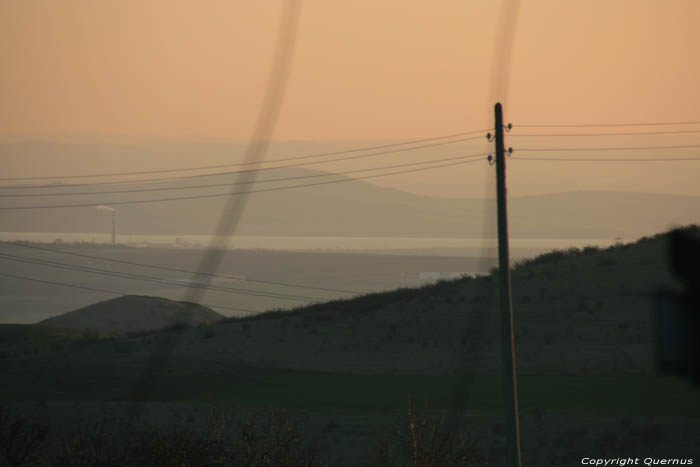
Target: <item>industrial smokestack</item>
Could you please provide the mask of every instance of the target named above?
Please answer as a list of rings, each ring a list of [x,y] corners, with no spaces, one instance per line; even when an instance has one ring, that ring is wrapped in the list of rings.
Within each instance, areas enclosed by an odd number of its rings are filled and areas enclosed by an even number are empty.
[[[116,243],[116,210],[112,210],[112,244],[115,245]]]
[[[117,211],[116,209],[109,206],[103,205],[99,205],[95,207],[99,211],[107,211],[111,212],[112,216],[112,233],[111,238],[113,246],[115,243],[116,245],[116,215]]]

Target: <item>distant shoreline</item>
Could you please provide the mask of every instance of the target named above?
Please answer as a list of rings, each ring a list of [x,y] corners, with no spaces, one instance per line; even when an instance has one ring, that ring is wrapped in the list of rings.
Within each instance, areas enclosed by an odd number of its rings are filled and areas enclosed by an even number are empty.
[[[427,238],[419,237],[361,237],[339,236],[265,236],[242,235],[232,238],[229,250],[263,250],[282,251],[404,255],[482,257],[486,251],[488,256],[496,256],[496,239],[438,237]],[[606,247],[628,239],[527,238],[526,238],[511,238],[510,243],[513,256],[522,257],[557,249],[590,246]],[[111,235],[107,233],[26,232],[0,232],[0,242],[25,241],[50,244],[93,244],[97,246],[111,246]],[[213,237],[208,235],[117,235],[117,244],[129,247],[175,248],[184,249],[204,249]]]

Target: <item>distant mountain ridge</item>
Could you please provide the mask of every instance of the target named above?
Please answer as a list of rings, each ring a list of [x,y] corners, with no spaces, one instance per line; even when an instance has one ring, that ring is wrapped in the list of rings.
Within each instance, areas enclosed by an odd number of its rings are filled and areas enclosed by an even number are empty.
[[[274,189],[251,194],[237,232],[241,235],[291,236],[352,236],[483,237],[485,222],[495,225],[495,204],[493,200],[473,199],[436,198],[409,193],[321,171],[297,168],[282,168],[261,172],[254,190]],[[532,238],[636,238],[675,226],[700,222],[700,197],[643,193],[593,191],[560,193],[509,198],[510,233],[513,237]],[[209,234],[215,231],[226,196],[141,204],[117,205],[117,235],[140,234],[167,235]],[[164,191],[74,196],[44,196],[3,200],[2,206],[73,204],[80,203],[108,204],[121,201],[224,194],[231,190],[225,184],[233,182],[231,174],[160,182],[156,186]],[[0,211],[0,224],[4,231],[29,232],[111,232],[111,218],[92,207],[83,208]],[[137,190],[153,188],[153,184],[130,183],[93,187],[53,188],[47,192]],[[223,186],[180,190],[182,186],[219,184]],[[317,184],[313,186],[280,190],[275,188]],[[336,180],[346,181],[342,183],[316,184]],[[273,181],[280,178],[292,178],[285,182]],[[245,185],[240,191],[251,189]]]
[[[36,324],[55,327],[81,330],[88,329],[104,334],[123,334],[142,331],[157,330],[183,322],[182,318],[190,313],[188,321],[189,325],[212,324],[225,318],[208,307],[193,303],[174,301],[159,297],[127,295],[120,297],[100,302],[41,321]]]

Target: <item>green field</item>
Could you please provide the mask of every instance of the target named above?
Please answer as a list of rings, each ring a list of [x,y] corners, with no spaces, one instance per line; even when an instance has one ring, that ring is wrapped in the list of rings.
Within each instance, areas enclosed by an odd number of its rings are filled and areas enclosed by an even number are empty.
[[[417,405],[441,409],[461,408],[482,413],[498,413],[502,408],[501,377],[496,375],[447,376],[386,375],[360,375],[252,368],[229,369],[200,367],[197,371],[185,373],[170,371],[164,374],[153,397],[154,401],[211,403],[237,407],[280,407],[314,410],[379,410],[402,411],[410,397]],[[518,380],[521,411],[540,409],[555,413],[595,413],[603,415],[665,415],[700,416],[698,390],[682,379],[648,374],[627,374],[623,375],[520,375]],[[86,365],[66,367],[50,358],[41,363],[35,361],[33,365],[4,366],[4,385],[0,390],[4,400],[114,402],[127,400],[130,389],[136,384],[141,373],[138,366],[117,361],[104,360],[92,367]]]

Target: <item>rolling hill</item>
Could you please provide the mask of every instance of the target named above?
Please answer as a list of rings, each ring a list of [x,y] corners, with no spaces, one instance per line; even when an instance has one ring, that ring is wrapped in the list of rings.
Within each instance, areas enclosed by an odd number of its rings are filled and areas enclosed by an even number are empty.
[[[284,408],[302,418],[309,437],[320,440],[323,465],[366,465],[368,450],[405,418],[407,400],[464,427],[477,436],[480,448],[496,464],[502,455],[503,435],[497,282],[495,275],[445,281],[419,288],[397,290],[218,322],[209,326],[97,339],[60,329],[34,325],[0,325],[0,398],[27,413],[50,414],[71,426],[86,426],[108,413],[112,420],[127,416],[136,406],[149,421],[169,428],[180,424],[205,430],[213,407],[234,418],[260,407]],[[653,366],[652,293],[659,288],[679,288],[667,265],[667,236],[661,235],[604,249],[590,248],[551,252],[515,265],[512,276],[523,459],[530,465],[567,465],[597,449],[620,456],[689,457],[698,456],[697,437],[700,421],[697,389],[684,380],[657,374]],[[145,381],[152,390],[146,398],[133,399],[133,390]]]
[[[237,233],[241,235],[298,236],[483,237],[485,222],[496,223],[484,215],[495,211],[495,202],[476,198],[440,198],[418,195],[316,170],[296,168],[282,168],[262,172],[254,189],[271,190],[251,194]],[[510,230],[513,237],[530,238],[588,238],[592,239],[635,238],[664,230],[670,227],[700,221],[700,198],[692,196],[619,192],[571,192],[522,197],[512,196],[509,201]],[[226,197],[205,197],[210,195],[227,194],[232,175],[219,175],[200,178],[161,182],[154,186],[165,191],[138,191],[154,188],[153,184],[136,183],[99,186],[49,187],[31,191],[38,193],[66,193],[99,192],[93,195],[39,196],[4,200],[2,206],[29,206],[84,203],[107,204],[122,201],[200,196],[206,198],[117,206],[118,235],[140,234],[169,235],[208,234],[215,231]],[[7,232],[111,232],[111,216],[100,213],[92,206],[66,209],[47,209],[38,217],[35,210],[0,210],[0,224]],[[278,187],[306,185],[338,180],[347,182],[316,185],[311,187],[276,191]],[[217,187],[181,190],[182,186],[213,185]],[[103,192],[129,190],[135,192],[110,194]],[[281,178],[292,178],[287,182],[273,181]]]
[[[276,310],[243,318],[228,319],[208,327],[214,335],[202,340],[199,330],[182,331],[193,346],[176,348],[175,352],[189,362],[212,355],[228,365],[298,371],[342,372],[352,374],[394,374],[457,375],[463,372],[497,373],[500,365],[498,330],[497,281],[494,275],[443,281],[433,285],[369,294],[354,299],[336,300],[290,310]],[[652,329],[651,310],[653,292],[661,287],[675,287],[676,282],[666,264],[666,236],[656,236],[631,244],[622,244],[605,249],[592,248],[549,253],[516,265],[512,275],[518,366],[520,372],[534,374],[648,373],[652,371],[651,344]],[[73,321],[78,328],[124,329],[125,324],[108,322],[124,304],[140,304],[122,316],[128,320],[148,318],[139,329],[153,329],[162,325],[184,305],[162,299],[128,296],[92,305],[40,323],[56,325]],[[136,338],[124,340],[136,355],[149,352],[149,346]],[[220,316],[207,312],[205,322],[219,321]],[[148,315],[161,307],[166,308],[165,319],[159,314]]]
[[[80,330],[87,329],[109,335],[158,330],[177,324],[186,316],[192,326],[212,324],[221,321],[224,317],[207,307],[197,304],[174,301],[158,297],[128,295],[97,303],[41,321],[38,325]]]

